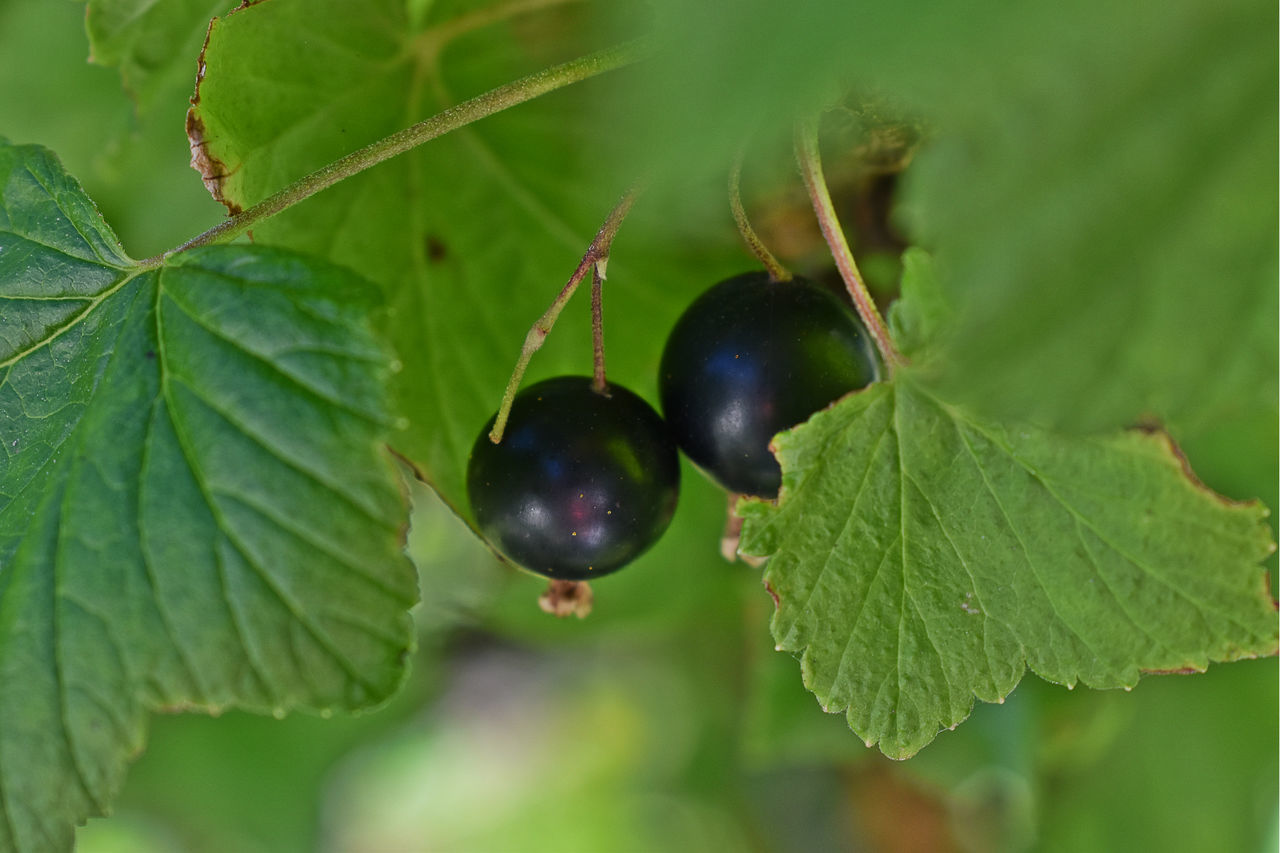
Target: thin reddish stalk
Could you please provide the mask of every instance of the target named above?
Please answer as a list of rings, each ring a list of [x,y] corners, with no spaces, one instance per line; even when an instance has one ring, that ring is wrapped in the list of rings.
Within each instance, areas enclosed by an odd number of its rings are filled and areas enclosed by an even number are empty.
[[[612,242],[623,220],[629,212],[640,189],[639,185],[634,185],[624,195],[605,220],[580,262],[565,285],[547,310],[534,324],[527,334],[515,367],[504,392],[504,396],[489,437],[494,444],[500,443],[510,412],[510,408],[532,356],[542,345],[559,315],[588,272],[603,276],[600,271],[606,266]],[[603,376],[603,364],[601,360],[600,371]]]
[[[821,230],[858,313],[890,371],[907,361],[895,348],[887,328],[861,276],[839,221],[823,174],[818,142],[816,121],[810,120],[797,125],[795,137],[796,156]]]

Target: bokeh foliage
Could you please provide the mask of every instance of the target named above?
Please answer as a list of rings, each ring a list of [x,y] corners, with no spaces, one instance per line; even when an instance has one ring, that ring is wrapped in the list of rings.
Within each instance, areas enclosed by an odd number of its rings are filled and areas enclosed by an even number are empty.
[[[785,125],[791,109],[825,101],[848,83],[893,93],[933,125],[933,139],[903,180],[902,225],[938,252],[951,298],[970,312],[947,340],[957,375],[935,381],[996,414],[1016,410],[1084,429],[1122,425],[1150,412],[1169,416],[1201,477],[1234,498],[1275,497],[1274,233],[1274,167],[1274,9],[1253,2],[1210,7],[1185,1],[1151,16],[1097,2],[997,11],[994,4],[747,4],[729,21],[688,3],[656,20],[690,45],[615,82],[635,97],[593,84],[435,144],[415,166],[393,164],[311,206],[323,229],[283,217],[260,234],[365,267],[384,286],[399,276],[432,286],[430,307],[408,300],[397,309],[435,323],[425,335],[398,334],[403,358],[437,359],[429,388],[450,406],[409,406],[412,418],[443,418],[454,449],[432,450],[450,465],[493,405],[523,331],[564,277],[606,209],[649,151],[675,152],[678,189],[658,184],[619,241],[611,270],[609,342],[614,375],[647,391],[664,328],[694,292],[745,263],[722,207],[721,164],[763,114]],[[529,606],[537,585],[502,573],[456,529],[417,551],[431,604],[482,574],[456,621],[527,649],[542,668],[568,657],[570,673],[543,707],[574,722],[567,730],[607,753],[570,781],[585,810],[602,816],[574,838],[606,842],[657,813],[673,826],[668,841],[701,839],[722,849],[823,847],[863,803],[815,745],[850,736],[800,689],[793,662],[772,653],[763,628],[769,602],[746,569],[724,566],[714,554],[723,498],[703,483],[688,489],[677,526],[650,559],[598,590],[602,609],[583,625],[547,622]],[[1142,684],[1133,694],[1082,695],[1031,682],[893,772],[945,804],[961,834],[995,826],[1017,840],[1019,818],[989,803],[1023,803],[1046,848],[1075,850],[1120,843],[1192,850],[1207,837],[1246,849],[1261,846],[1274,813],[1275,661],[1264,661]],[[172,85],[135,115],[111,74],[78,65],[86,50],[72,7],[19,1],[0,10],[0,132],[62,152],[138,256],[172,245],[217,218],[186,161],[180,122],[190,84]],[[424,775],[393,773],[395,747],[424,727],[406,707],[403,723],[370,723],[368,736],[391,744],[360,773],[285,775],[289,760],[237,765],[235,748],[246,730],[331,742],[336,756],[349,737],[315,720],[162,721],[156,753],[144,758],[122,807],[148,837],[217,849],[313,849],[319,787],[369,786],[387,804],[417,783],[480,768],[446,763],[432,746],[412,752]],[[463,37],[439,56],[444,92],[456,99],[599,43],[571,3]],[[191,774],[193,765],[226,781],[262,773],[268,796],[217,800],[224,822],[175,794],[172,774]],[[425,193],[407,208],[447,249],[433,270],[429,244],[390,244],[369,193],[406,198],[415,186]],[[570,311],[532,377],[587,364],[584,315]],[[477,665],[462,639],[426,644],[419,669],[444,654],[454,673],[434,687],[449,696]],[[666,731],[667,716],[681,724],[645,758],[593,731]],[[370,108],[363,120],[397,127],[437,106],[438,90],[389,114]],[[473,344],[493,353],[465,375],[441,367],[438,354]],[[476,290],[501,281],[501,315],[469,327]],[[1117,792],[1125,774],[1163,759],[1162,785],[1131,785],[1123,812]],[[408,26],[452,17],[452,4],[408,4]],[[666,702],[650,703],[623,678],[655,674]],[[529,832],[529,849],[554,847],[561,825],[542,822]],[[340,128],[321,124],[302,147],[340,146]],[[457,717],[429,716],[426,740],[446,738]],[[279,802],[299,836],[277,834],[268,813]],[[805,829],[787,818],[817,804],[822,815]],[[423,513],[415,523],[458,527],[448,515]],[[664,808],[627,811],[625,792]],[[1204,836],[1172,831],[1191,812]],[[302,168],[307,157],[294,150],[278,168]],[[1231,766],[1230,785],[1206,771],[1219,763]],[[221,735],[227,746],[186,751]],[[883,760],[865,755],[844,774]],[[780,662],[783,678],[755,674]],[[1183,738],[1200,746],[1184,762]],[[590,650],[611,664],[593,670]],[[525,780],[535,804],[538,775]],[[1145,192],[1119,192],[1131,180]]]

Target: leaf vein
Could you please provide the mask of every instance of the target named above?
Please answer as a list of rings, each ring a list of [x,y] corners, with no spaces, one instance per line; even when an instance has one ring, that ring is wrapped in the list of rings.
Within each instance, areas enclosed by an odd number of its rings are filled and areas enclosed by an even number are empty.
[[[391,528],[395,525],[372,509],[359,502],[344,488],[328,480],[326,476],[284,453],[278,446],[274,445],[200,392],[196,387],[182,377],[174,376],[173,382],[182,386],[190,395],[261,449],[286,467],[323,488],[327,493],[356,510],[380,527]]]
[[[240,494],[224,491],[220,493],[222,497],[240,504],[256,513],[282,531],[298,541],[310,546],[397,602],[404,603],[404,597],[382,579],[359,564],[351,555],[343,553],[332,543],[323,540],[314,533],[289,522],[282,516],[267,506]]]
[[[952,424],[960,440],[967,451],[986,489],[1019,545],[1027,566],[1054,612],[1058,617],[1058,621],[1080,641],[1082,645],[1100,661],[1104,659],[1093,646],[1063,614],[1037,566],[1021,533],[1017,528],[989,479],[987,473],[959,422],[953,418],[945,417],[947,421]],[[1073,679],[1079,676],[1077,665],[1076,672],[1066,674]]]
[[[58,327],[52,334],[35,342],[26,349],[15,353],[4,360],[0,360],[0,368],[6,368],[29,356],[33,353],[47,346],[71,329],[78,325],[104,301],[117,292],[127,284],[136,279],[139,273],[123,277],[116,283],[91,299],[89,304],[82,311],[78,312],[66,322]]]
[[[161,288],[157,282],[153,304],[154,319],[161,377],[165,413],[172,428],[184,460],[214,520],[218,522],[203,474],[193,450],[189,445],[190,440],[174,415],[170,388],[171,382],[163,328],[163,316],[160,308]],[[244,653],[250,672],[258,682],[265,696],[276,705],[279,701],[274,693],[272,683],[267,677],[253,650],[249,648],[248,638],[230,592],[227,570],[221,551],[217,546],[216,533],[214,539],[208,543],[217,569],[223,602],[227,607],[229,622]]]
[[[983,618],[983,626],[981,630],[983,641],[983,648],[994,695],[1001,691],[997,680],[996,669],[990,646],[990,632],[986,630],[986,622],[993,621],[1002,624],[1015,638],[1018,634],[1007,621],[995,617],[986,603],[984,595],[979,590],[979,585],[970,565],[961,552],[947,528],[937,507],[912,475],[904,475],[924,499],[934,518],[942,535],[968,576],[975,599]],[[1025,659],[1021,662],[1025,667]]]
[[[798,616],[808,611],[814,594],[821,583],[832,562],[834,551],[834,544],[838,543],[844,536],[854,519],[854,513],[850,512],[845,520],[844,525],[833,541],[833,547],[827,549],[827,553],[822,566],[810,587],[804,603],[797,612]],[[886,420],[885,428],[877,439],[874,451],[868,455],[867,466],[860,481],[858,494],[860,496],[869,478],[875,455],[889,430],[889,424]],[[826,474],[829,466],[826,457],[821,457],[818,461],[817,469],[814,473],[813,477],[821,477]],[[854,431],[852,425],[845,433]],[[856,507],[856,498],[853,503]]]
[[[167,600],[161,593],[157,572],[146,543],[149,538],[143,509],[144,493],[142,485],[146,483],[153,443],[153,431],[156,420],[166,410],[158,396],[152,403],[140,461],[138,499],[136,510],[139,538],[139,552],[144,573],[161,623],[178,658],[187,672],[197,693],[197,702],[206,703],[210,701],[212,694],[190,656],[176,629],[172,615],[168,610]]]
[[[233,349],[243,353],[256,362],[264,366],[307,394],[335,408],[348,413],[364,421],[382,426],[386,426],[386,421],[375,414],[359,409],[348,401],[333,397],[321,389],[310,384],[269,357],[246,346],[229,335],[207,323],[171,292],[166,289],[165,296],[179,311],[190,319],[194,324]]]

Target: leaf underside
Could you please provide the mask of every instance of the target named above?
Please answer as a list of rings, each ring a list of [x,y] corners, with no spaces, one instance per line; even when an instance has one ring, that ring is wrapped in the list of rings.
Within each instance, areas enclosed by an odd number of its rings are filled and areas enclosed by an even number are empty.
[[[407,610],[417,596],[415,578],[401,551],[403,500],[383,444],[391,417],[381,393],[390,358],[369,331],[370,287],[341,269],[283,251],[249,247],[198,249],[151,270],[129,261],[83,191],[44,149],[0,144],[0,621],[0,851],[70,850],[74,823],[106,811],[130,759],[143,747],[147,708],[354,709],[378,703],[399,685],[411,639]]]
[[[1273,550],[1264,506],[1229,503],[1194,481],[1165,434],[1132,431],[1105,438],[1077,438],[979,420],[937,400],[906,377],[856,393],[775,440],[785,479],[778,503],[745,502],[742,551],[771,557],[764,577],[778,604],[771,628],[780,649],[800,653],[804,681],[828,711],[846,710],[852,730],[893,758],[908,758],[944,730],[966,719],[974,699],[999,702],[1015,687],[1027,667],[1051,682],[1102,688],[1131,687],[1145,671],[1203,671],[1209,663],[1276,653],[1276,612],[1258,563]]]

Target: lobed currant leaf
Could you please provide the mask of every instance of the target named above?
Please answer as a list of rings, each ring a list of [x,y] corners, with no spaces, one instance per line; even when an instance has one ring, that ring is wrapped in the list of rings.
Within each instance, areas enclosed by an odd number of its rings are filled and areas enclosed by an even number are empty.
[[[391,416],[382,391],[390,358],[369,329],[373,289],[345,270],[289,252],[251,247],[208,248],[182,254],[158,267],[129,260],[87,196],[47,150],[0,141],[0,684],[0,851],[69,851],[74,823],[105,811],[144,740],[148,708],[355,709],[379,703],[399,685],[412,639],[407,609],[416,598],[416,578],[400,550],[405,508],[384,444]]]
[[[1274,550],[1261,503],[1230,503],[1198,483],[1165,433],[1133,431],[1102,437],[1074,437],[977,418],[936,398],[907,375],[856,393],[775,440],[784,480],[778,502],[743,501],[742,552],[771,558],[763,577],[778,606],[771,627],[779,648],[799,654],[805,683],[829,711],[845,710],[852,730],[891,757],[906,758],[968,716],[975,698],[998,703],[1015,687],[1027,667],[1050,682],[1131,688],[1145,671],[1203,671],[1210,663],[1276,653],[1277,615],[1260,562]]]

